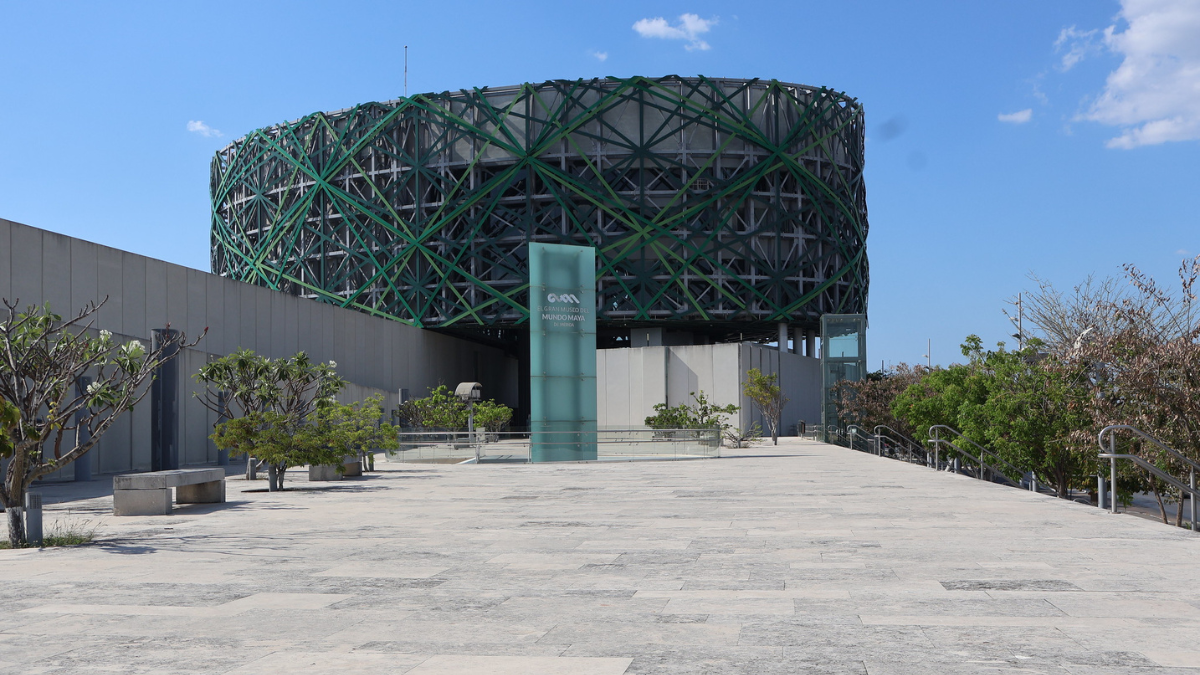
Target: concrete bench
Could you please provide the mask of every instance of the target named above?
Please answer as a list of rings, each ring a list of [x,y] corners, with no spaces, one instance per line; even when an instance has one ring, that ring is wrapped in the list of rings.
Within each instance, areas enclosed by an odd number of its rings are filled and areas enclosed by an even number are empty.
[[[221,468],[197,468],[114,476],[113,512],[115,516],[168,515],[172,512],[172,488],[176,488],[174,501],[178,503],[225,503],[225,470]]]

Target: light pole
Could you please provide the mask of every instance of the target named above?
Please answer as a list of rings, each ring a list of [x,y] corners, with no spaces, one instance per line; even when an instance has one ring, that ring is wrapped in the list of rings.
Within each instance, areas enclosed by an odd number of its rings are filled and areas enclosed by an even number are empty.
[[[1018,340],[1018,351],[1023,350],[1023,293],[1019,293],[1017,305],[1018,307],[1018,315],[1016,318],[1009,316],[1010,321],[1016,325],[1018,332],[1012,336]]]
[[[927,352],[924,356],[927,360],[927,369],[931,369],[931,339],[927,339]]]
[[[460,400],[468,405],[468,411],[469,415],[468,424],[468,437],[475,449],[476,463],[480,462],[480,448],[475,435],[473,419],[473,404],[481,399],[481,395],[482,385],[477,382],[463,382],[456,386],[455,394]]]

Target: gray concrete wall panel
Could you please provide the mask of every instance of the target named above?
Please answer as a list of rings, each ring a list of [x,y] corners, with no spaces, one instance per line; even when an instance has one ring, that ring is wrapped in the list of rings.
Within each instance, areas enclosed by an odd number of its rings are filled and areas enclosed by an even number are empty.
[[[123,272],[121,266],[121,256],[119,251],[105,247],[93,246],[96,255],[97,283],[94,293],[96,300],[105,302],[97,315],[97,325],[113,326],[107,329],[117,333],[125,333],[124,314]],[[83,306],[76,300],[78,308]]]
[[[79,308],[71,308],[71,299],[70,238],[51,233],[44,233],[42,240],[42,294],[38,304],[49,302],[54,311],[66,318],[75,314]]]
[[[11,298],[11,280],[12,262],[11,255],[0,255],[0,298]],[[7,221],[0,220],[0,250],[7,251],[12,251],[11,232],[11,227]]]
[[[188,276],[189,269],[173,265],[165,265],[167,283],[166,308],[166,321],[173,329],[184,330],[183,327],[189,325],[189,307],[193,299],[189,297]],[[151,325],[149,329],[165,328],[165,325]],[[153,324],[155,315],[151,315],[150,319]]]
[[[9,301],[19,303],[20,309],[42,303],[42,231],[12,224],[11,229],[12,248],[8,250],[7,256],[10,260],[11,278],[11,293]]]
[[[78,240],[68,241],[68,246],[70,253],[70,296],[69,305],[75,312],[90,302],[99,303],[103,296],[98,295],[98,275],[97,268],[98,264],[97,245]],[[67,313],[64,307],[63,314]]]
[[[186,274],[186,322],[179,324],[187,327],[198,335],[208,325],[207,286],[205,277],[212,276],[199,271],[185,268]]]
[[[146,273],[144,282],[145,294],[145,308],[136,334],[150,338],[154,329],[164,328],[170,320],[168,310],[168,284],[167,263],[147,258],[145,262]],[[183,329],[176,321],[173,326],[178,329]]]
[[[220,282],[220,278],[213,275],[205,275],[204,281],[205,287],[206,325],[209,329],[209,334],[204,338],[207,343],[205,349],[217,354],[228,354],[235,350],[236,346],[235,341],[231,339],[230,325],[235,322],[227,321],[225,302],[225,285]]]
[[[719,405],[736,404],[741,410],[728,421],[744,429],[756,421],[765,431],[767,427],[760,412],[742,391],[749,368],[758,368],[766,374],[778,374],[784,393],[790,400],[783,411],[781,432],[790,433],[798,421],[816,422],[819,412],[820,373],[819,360],[792,354],[781,354],[773,347],[749,343],[736,344],[654,347],[602,350],[597,354],[598,398],[605,402],[599,410],[598,422],[603,427],[642,426],[657,402],[673,405],[693,403],[691,392],[705,392],[710,400]]]
[[[122,266],[122,334],[142,336],[146,336],[147,276],[147,258],[124,252],[119,252]]]

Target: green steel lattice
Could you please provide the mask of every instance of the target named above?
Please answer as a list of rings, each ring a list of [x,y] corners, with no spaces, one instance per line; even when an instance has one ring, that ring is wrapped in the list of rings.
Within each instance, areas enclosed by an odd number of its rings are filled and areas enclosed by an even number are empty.
[[[824,313],[865,313],[868,293],[867,217],[863,179],[863,112],[859,102],[839,92],[775,81],[667,77],[562,81],[421,95],[384,103],[369,103],[255,131],[218,152],[212,164],[212,267],[219,274],[422,326],[446,328],[508,327],[528,321],[528,241],[596,246],[598,315],[601,326],[669,325],[723,336],[770,337],[779,321],[814,329]]]

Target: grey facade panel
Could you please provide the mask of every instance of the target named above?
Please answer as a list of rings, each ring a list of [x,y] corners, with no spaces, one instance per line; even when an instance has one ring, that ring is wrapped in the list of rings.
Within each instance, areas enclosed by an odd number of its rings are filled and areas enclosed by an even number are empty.
[[[137,326],[139,335],[149,338],[152,334],[152,330],[166,327],[169,320],[169,309],[168,266],[165,262],[147,258],[145,262],[145,310],[141,318],[141,323]],[[178,329],[182,328],[179,322],[174,322],[172,326]],[[186,296],[179,298],[183,300]]]
[[[71,308],[71,268],[70,239],[64,236],[51,233],[44,233],[42,239],[42,286],[39,304],[49,302],[54,311],[65,318],[75,315],[79,308]]]
[[[103,296],[99,294],[98,281],[98,263],[97,246],[89,242],[77,240],[68,240],[70,260],[70,289],[69,312],[73,314],[81,309],[89,303],[99,303]],[[68,308],[62,308],[61,312],[65,317],[68,313]]]
[[[654,404],[665,403],[672,406],[693,403],[692,393],[704,392],[710,401],[718,405],[736,404],[741,409],[727,421],[743,429],[757,421],[766,433],[767,427],[761,414],[742,391],[749,368],[758,368],[768,375],[778,373],[785,396],[790,399],[783,412],[781,432],[790,434],[797,421],[815,423],[819,417],[820,371],[818,360],[793,354],[780,354],[775,348],[753,343],[651,347],[602,350],[597,355],[598,397],[606,400],[597,420],[602,427],[643,426],[645,417],[652,415]]]
[[[122,335],[147,336],[146,308],[147,304],[147,264],[148,258],[125,252],[119,252],[122,266]]]
[[[11,283],[12,261],[10,255],[0,255],[0,298],[11,299],[11,292],[12,288]],[[11,251],[11,227],[7,221],[0,220],[0,250],[4,250]]]
[[[125,301],[121,253],[111,248],[94,246],[96,258],[97,274],[97,283],[94,296],[104,303],[97,315],[97,323],[112,327],[107,329],[122,334],[127,332],[124,319],[124,305]]]
[[[42,302],[42,231],[13,224],[11,228],[11,239],[12,245],[7,254],[11,271],[11,288],[9,300],[17,304],[20,309]]]

